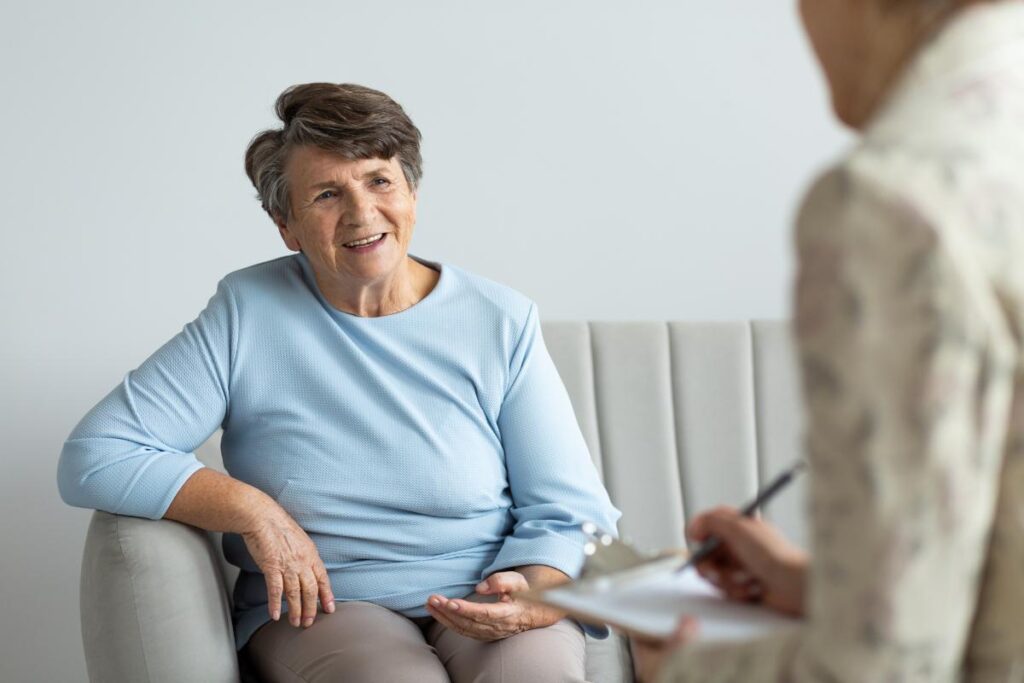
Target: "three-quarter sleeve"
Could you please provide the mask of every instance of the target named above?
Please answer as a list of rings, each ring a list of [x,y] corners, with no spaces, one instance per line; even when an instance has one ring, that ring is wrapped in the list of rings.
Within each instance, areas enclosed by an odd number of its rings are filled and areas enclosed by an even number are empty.
[[[192,452],[212,435],[224,419],[228,407],[233,335],[237,325],[236,308],[227,284],[222,282],[202,313],[121,382],[82,419],[65,442],[59,461],[57,477],[60,494],[67,504],[126,515],[160,519],[185,481],[202,466]]]
[[[996,297],[955,232],[932,213],[927,193],[902,194],[892,188],[909,186],[906,177],[885,183],[886,174],[852,165],[824,177],[804,206],[798,231],[799,261],[795,320],[807,413],[806,448],[811,467],[809,519],[812,541],[804,626],[789,633],[744,644],[681,647],[664,670],[661,681],[811,682],[820,681],[955,680],[968,638],[999,484],[1002,445],[1012,384],[1012,350]]]
[[[508,386],[498,417],[498,425],[503,446],[514,521],[512,533],[506,538],[493,563],[483,571],[484,576],[503,569],[534,564],[551,566],[572,576],[578,573],[583,561],[582,545],[586,542],[579,526],[585,521],[592,521],[602,528],[614,531],[620,514],[612,505],[591,460],[568,396],[542,338],[536,307],[531,305],[523,330],[512,354]]]

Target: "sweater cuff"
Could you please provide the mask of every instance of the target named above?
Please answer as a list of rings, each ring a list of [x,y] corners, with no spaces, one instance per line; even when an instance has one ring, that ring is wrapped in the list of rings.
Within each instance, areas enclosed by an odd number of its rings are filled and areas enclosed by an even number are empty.
[[[196,472],[206,467],[190,453],[187,458],[163,456],[155,459],[154,463],[147,468],[142,476],[145,481],[145,488],[163,491],[163,496],[154,499],[158,501],[157,507],[146,510],[132,511],[126,510],[130,506],[126,505],[118,513],[148,517],[152,519],[162,519],[176,496],[187,480]],[[140,500],[145,500],[143,496],[139,496]]]
[[[482,571],[481,580],[496,572],[526,565],[546,565],[559,570],[571,577],[576,578],[581,570],[584,558],[583,548],[577,543],[552,531],[544,535],[527,539],[519,538],[514,535],[507,537],[493,562]]]

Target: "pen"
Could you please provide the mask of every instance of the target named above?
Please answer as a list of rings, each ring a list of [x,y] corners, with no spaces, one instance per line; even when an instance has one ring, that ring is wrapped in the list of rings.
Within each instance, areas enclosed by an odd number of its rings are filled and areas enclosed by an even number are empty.
[[[800,459],[792,466],[778,475],[767,487],[760,491],[756,497],[741,510],[741,516],[751,517],[755,511],[770,500],[806,468],[805,460]],[[721,544],[721,539],[715,536],[711,536],[704,541],[676,571],[680,572],[704,560],[719,548]]]

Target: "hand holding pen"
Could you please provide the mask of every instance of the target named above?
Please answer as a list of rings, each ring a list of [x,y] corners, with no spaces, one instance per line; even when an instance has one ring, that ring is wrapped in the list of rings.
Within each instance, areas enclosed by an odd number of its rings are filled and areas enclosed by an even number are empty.
[[[696,517],[687,528],[691,540],[700,544],[684,567],[695,565],[702,576],[722,590],[729,598],[749,602],[761,602],[784,613],[800,615],[804,608],[804,588],[808,559],[806,553],[785,539],[777,529],[763,520],[754,516],[754,512],[781,490],[804,466],[799,462],[769,484],[753,501],[743,508],[718,507]]]

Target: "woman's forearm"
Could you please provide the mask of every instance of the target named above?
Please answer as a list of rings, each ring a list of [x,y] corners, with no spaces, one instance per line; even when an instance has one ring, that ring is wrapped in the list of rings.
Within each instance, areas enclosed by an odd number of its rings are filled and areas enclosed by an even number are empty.
[[[245,533],[253,531],[269,516],[281,510],[275,501],[259,489],[227,475],[208,468],[204,468],[194,473],[180,489],[164,516],[170,519],[211,531]]]
[[[571,577],[559,570],[546,565],[524,565],[514,569],[524,576],[532,589],[541,588],[546,588],[566,583],[570,581]]]

